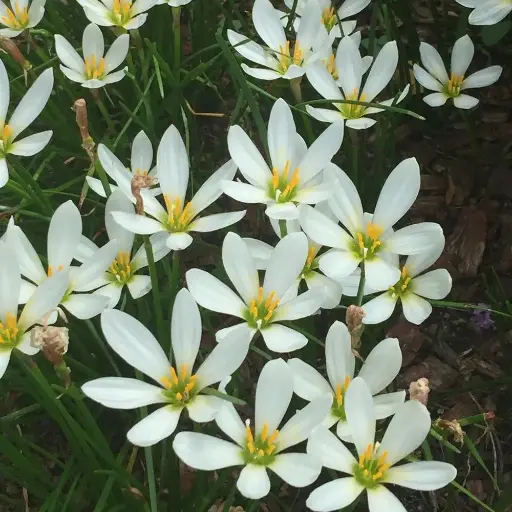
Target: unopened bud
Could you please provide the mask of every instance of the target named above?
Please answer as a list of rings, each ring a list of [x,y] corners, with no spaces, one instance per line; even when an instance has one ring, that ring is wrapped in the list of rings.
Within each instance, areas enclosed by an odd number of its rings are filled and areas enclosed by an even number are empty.
[[[64,356],[67,352],[69,343],[69,329],[65,327],[60,327],[50,326],[46,327],[42,326],[35,326],[31,331],[31,345],[32,347],[41,349],[46,359],[56,366],[60,365],[64,361]]]
[[[363,308],[359,306],[354,305],[350,305],[347,309],[346,314],[346,324],[351,337],[351,345],[353,350],[357,350],[360,346],[361,342],[361,337],[364,331],[364,325],[362,321],[365,315]]]
[[[131,183],[131,189],[132,193],[136,200],[136,214],[142,215],[144,211],[144,206],[143,199],[141,193],[141,188],[149,188],[155,184],[155,179],[148,175],[140,175],[138,174],[133,176]]]
[[[449,420],[440,419],[435,422],[435,426],[448,431],[453,437],[455,442],[462,444],[464,443],[464,438],[465,434],[458,420],[453,420],[449,421]]]
[[[411,382],[409,388],[410,400],[416,400],[420,402],[426,406],[428,401],[428,396],[430,391],[428,378],[421,378],[416,381]]]

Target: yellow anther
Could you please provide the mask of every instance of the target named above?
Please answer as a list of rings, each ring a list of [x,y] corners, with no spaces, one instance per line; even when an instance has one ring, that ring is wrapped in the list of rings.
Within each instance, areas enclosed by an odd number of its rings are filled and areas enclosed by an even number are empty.
[[[404,281],[401,287],[401,291],[405,291],[407,288],[411,280],[410,276],[409,278],[408,276]]]
[[[276,447],[275,445],[270,445],[267,449],[267,455],[270,455],[275,451]]]
[[[267,439],[268,435],[268,424],[265,423],[263,426],[263,428],[260,436],[262,441],[264,441]]]
[[[359,467],[362,468],[364,467],[365,458],[365,454],[363,452],[359,457]]]
[[[246,438],[248,443],[252,443],[254,442],[254,438],[250,425],[246,425],[246,429],[245,427],[246,433]]]
[[[335,397],[336,397],[336,401],[338,406],[341,406],[343,402],[343,392],[342,385],[338,383],[336,386]]]
[[[379,471],[378,473],[377,471],[377,473],[373,475],[372,479],[376,481],[376,480],[380,479],[383,475],[383,473]]]
[[[194,388],[195,384],[195,382],[191,380],[185,387],[185,392],[188,393]]]
[[[179,383],[179,379],[175,369],[173,368],[175,367],[171,367],[170,370],[172,381],[174,385],[177,385]]]
[[[247,445],[247,447],[250,453],[253,454],[255,450],[254,445],[254,443],[252,442],[248,442]]]
[[[259,449],[258,451],[258,455],[260,456],[264,456],[265,455],[265,451],[263,449]]]
[[[306,265],[309,267],[312,263],[314,259],[316,254],[316,250],[314,246],[313,248],[312,246],[308,248],[308,256],[306,261]]]
[[[383,232],[384,230],[383,228],[371,222],[370,221],[367,225],[367,233],[370,239],[375,240],[377,240]]]
[[[386,464],[385,464],[379,467],[379,471],[382,473],[383,473],[388,470],[391,466],[392,465],[388,463]]]
[[[166,376],[162,377],[161,376],[160,381],[161,383],[165,389],[169,389],[172,387],[172,383],[170,379]]]
[[[4,143],[7,143],[8,140],[12,134],[12,130],[8,124],[6,124],[5,126],[4,124],[3,130],[2,139]]]
[[[365,454],[365,458],[366,460],[370,460],[372,458],[373,448],[373,444],[369,444],[367,447]]]
[[[348,376],[346,376],[344,380],[344,392],[346,392],[350,384],[351,380],[352,379]]]
[[[276,440],[279,434],[279,431],[277,430],[275,430],[273,434],[270,436],[269,441],[268,439],[269,444],[273,444]]]
[[[362,234],[358,232],[357,235],[358,245],[361,250],[365,249],[364,248],[364,242]]]
[[[388,451],[384,451],[380,457],[379,457],[378,461],[378,465],[379,467],[384,465],[389,454]]]
[[[265,302],[265,308],[267,308],[268,309],[273,303],[275,297],[275,293],[273,290],[268,296]]]
[[[288,175],[290,166],[290,160],[288,160],[285,162],[285,166],[283,172],[283,178],[286,179]]]
[[[297,168],[294,172],[291,179],[289,183],[290,188],[292,189],[296,187],[298,183],[299,179],[299,169]]]
[[[183,396],[182,393],[178,392],[177,394],[176,392],[176,398],[178,401],[182,401],[183,400]]]
[[[49,264],[47,273],[48,277],[50,277],[54,274],[54,270],[52,266],[50,265]],[[63,265],[58,265],[57,268],[57,272],[63,271],[64,267]]]
[[[268,321],[272,318],[273,312],[273,310],[269,310],[265,316],[264,315],[264,320],[267,321]]]
[[[368,469],[365,469],[364,472],[363,471],[365,477],[368,477],[369,476],[369,472]]]
[[[257,301],[258,305],[259,303],[260,305],[263,300],[263,294],[264,292],[263,287],[260,287],[258,291]]]
[[[373,251],[378,247],[382,244],[381,243],[379,240],[375,240],[372,244],[371,249]]]
[[[272,171],[272,184],[275,190],[276,189],[277,189],[279,185],[279,176],[276,168],[273,168]]]
[[[186,364],[184,363],[183,363],[180,368],[179,376],[181,380],[187,379],[186,378],[188,374],[188,368]]]

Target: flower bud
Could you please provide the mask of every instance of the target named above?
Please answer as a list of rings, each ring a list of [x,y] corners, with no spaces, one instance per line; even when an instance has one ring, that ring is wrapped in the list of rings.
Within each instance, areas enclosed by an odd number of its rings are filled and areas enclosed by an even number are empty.
[[[409,392],[411,400],[417,400],[426,406],[427,405],[429,392],[430,391],[428,378],[421,378],[416,381],[410,382]]]
[[[356,350],[360,347],[361,341],[361,337],[364,330],[364,326],[362,322],[363,318],[365,315],[363,308],[359,306],[354,305],[350,305],[347,309],[346,314],[346,324],[351,337],[351,345],[354,350]]]

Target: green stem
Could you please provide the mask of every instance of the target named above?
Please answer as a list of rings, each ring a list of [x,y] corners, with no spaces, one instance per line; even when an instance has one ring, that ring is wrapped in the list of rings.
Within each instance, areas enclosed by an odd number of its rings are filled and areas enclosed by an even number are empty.
[[[95,164],[94,168],[97,169],[99,178],[102,184],[106,197],[109,197],[111,193],[111,190],[107,175],[106,174],[104,169],[100,162],[97,160]]]
[[[366,281],[364,259],[361,263],[361,271],[360,280],[358,288],[356,301],[357,305],[357,306],[361,306],[364,295],[365,281]]]
[[[357,130],[351,129],[349,131],[351,141],[352,159],[352,179],[357,188],[358,185],[359,165],[359,141],[358,134]]]
[[[149,235],[144,235],[144,244],[149,268],[152,287],[152,291],[155,309],[157,327],[158,341],[162,344],[165,338],[165,332],[161,300],[159,290],[157,272],[152,247]]]
[[[302,77],[298,77],[290,80],[290,87],[296,103],[302,103],[303,99],[302,98],[302,92],[301,87]]]
[[[174,68],[177,72],[175,76],[179,81],[179,72],[181,61],[181,7],[172,7],[173,30],[174,36]]]
[[[281,239],[284,238],[287,234],[287,227],[286,220],[281,219],[279,222],[280,235]]]

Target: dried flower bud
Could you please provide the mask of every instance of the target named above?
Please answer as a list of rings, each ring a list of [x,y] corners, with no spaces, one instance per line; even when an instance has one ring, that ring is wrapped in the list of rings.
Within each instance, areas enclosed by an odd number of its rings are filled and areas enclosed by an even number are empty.
[[[464,438],[465,434],[460,424],[457,420],[452,420],[452,421],[440,419],[434,423],[435,425],[440,428],[448,431],[453,437],[455,442],[462,444],[464,443]]]
[[[347,309],[346,314],[346,324],[351,337],[351,345],[354,350],[356,350],[360,347],[361,341],[361,337],[363,333],[364,329],[364,325],[362,321],[365,315],[363,308],[359,306],[354,305],[350,305]]]
[[[136,214],[142,215],[144,211],[144,205],[142,196],[140,192],[142,188],[149,188],[155,184],[155,179],[148,175],[137,175],[139,174],[133,176],[131,183],[131,189],[132,193],[136,199]]]
[[[74,102],[74,109],[76,116],[76,122],[78,126],[82,140],[83,141],[87,140],[91,138],[89,133],[88,126],[88,120],[87,105],[85,99],[81,98]]]
[[[69,342],[69,329],[65,327],[46,326],[35,326],[31,332],[31,345],[35,348],[39,348],[43,351],[44,357],[55,366],[59,365],[63,362],[64,358],[63,356],[67,353]]]
[[[429,386],[429,380],[425,378],[421,378],[416,381],[410,383],[409,391],[411,400],[416,400],[420,401],[423,405],[427,406],[429,391],[430,391]]]
[[[0,37],[0,43],[3,49],[21,66],[23,70],[27,71],[31,69],[32,67],[31,63],[27,60],[26,60],[24,56],[18,47],[14,40],[8,38]]]

